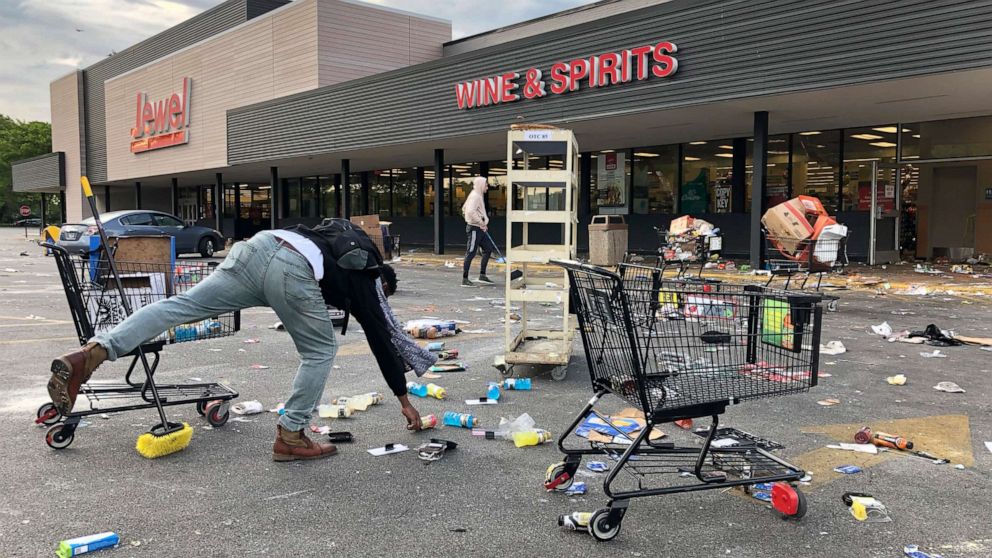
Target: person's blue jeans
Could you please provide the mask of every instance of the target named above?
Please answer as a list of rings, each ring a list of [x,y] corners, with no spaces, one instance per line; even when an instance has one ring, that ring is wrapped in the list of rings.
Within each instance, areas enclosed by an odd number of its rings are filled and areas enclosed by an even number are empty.
[[[274,310],[293,340],[301,360],[280,424],[287,430],[299,431],[309,423],[314,408],[322,393],[337,350],[337,345],[333,325],[311,268],[303,256],[279,245],[279,239],[267,232],[263,232],[246,241],[236,243],[224,261],[207,278],[187,292],[141,308],[110,331],[96,336],[91,340],[107,349],[109,361],[128,354],[138,346],[174,326],[202,320],[222,313],[258,306],[269,306]]]

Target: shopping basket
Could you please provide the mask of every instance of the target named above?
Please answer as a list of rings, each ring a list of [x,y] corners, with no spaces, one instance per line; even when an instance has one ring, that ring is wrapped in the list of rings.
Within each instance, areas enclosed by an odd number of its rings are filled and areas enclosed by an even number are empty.
[[[793,484],[805,475],[801,469],[756,446],[713,447],[720,416],[729,405],[762,398],[806,392],[817,383],[822,297],[815,293],[790,292],[754,285],[721,284],[716,288],[694,281],[665,279],[660,274],[622,268],[618,273],[582,263],[555,261],[567,270],[594,394],[558,442],[566,460],[549,467],[544,486],[550,490],[563,490],[570,486],[584,455],[604,455],[614,461],[603,485],[609,506],[593,513],[587,527],[597,540],[609,540],[617,535],[630,498],[767,483],[774,507],[788,517],[800,517],[806,512],[805,498]],[[635,435],[620,434],[610,442],[588,442],[588,447],[566,447],[565,440],[584,422],[593,417],[612,425],[611,418],[593,409],[597,402],[610,393],[642,413],[645,426]],[[711,425],[701,447],[679,447],[649,439],[654,425],[698,417],[710,417]],[[634,487],[615,486],[621,470],[638,479]]]
[[[164,345],[229,336],[240,329],[240,312],[230,312],[207,317],[200,321],[175,327],[142,345],[139,350],[152,356],[147,373],[142,377],[135,375],[141,356],[137,348],[128,355],[131,359],[122,383],[89,382],[81,386],[76,407],[64,417],[50,401],[38,408],[36,423],[50,426],[46,434],[46,444],[55,449],[64,449],[72,443],[75,432],[82,418],[96,414],[156,408],[163,414],[162,407],[195,404],[198,412],[215,428],[224,425],[229,417],[229,402],[239,396],[236,391],[220,383],[199,382],[176,384],[157,383],[154,377]],[[53,252],[80,344],[85,344],[93,337],[116,326],[132,312],[159,300],[186,292],[211,274],[216,266],[205,263],[185,263],[115,262],[122,288],[118,289],[113,269],[102,248],[88,254],[72,256],[65,248],[44,242],[41,246]],[[86,408],[79,404],[84,395],[88,404]],[[128,298],[125,305],[121,292]]]
[[[657,256],[658,266],[663,272],[674,271],[675,278],[690,277],[692,268],[696,267],[696,277],[700,277],[705,266],[712,256],[720,251],[722,244],[722,237],[686,234],[673,235],[668,230],[657,227],[653,227],[657,235],[658,241]]]

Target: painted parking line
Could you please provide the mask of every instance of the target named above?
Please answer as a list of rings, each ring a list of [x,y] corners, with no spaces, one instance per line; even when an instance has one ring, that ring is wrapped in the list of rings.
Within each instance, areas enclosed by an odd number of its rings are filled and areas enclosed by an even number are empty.
[[[0,345],[26,344],[35,343],[57,341],[66,341],[73,340],[78,342],[78,336],[73,336],[69,337],[43,338],[38,338],[18,340],[14,340],[0,341]]]

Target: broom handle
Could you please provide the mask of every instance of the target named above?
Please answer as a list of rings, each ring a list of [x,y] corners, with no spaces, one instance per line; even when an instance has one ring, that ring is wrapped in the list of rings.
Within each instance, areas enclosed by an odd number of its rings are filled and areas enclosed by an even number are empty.
[[[81,183],[83,192],[87,200],[97,227],[103,248],[106,256],[127,316],[132,314],[130,305],[126,296],[113,254],[110,248],[107,236],[102,223],[92,190],[91,186],[86,176],[81,176]],[[140,343],[137,348],[138,354],[145,371],[147,382],[152,392],[153,398],[161,419],[163,430],[168,430],[168,423],[146,355]]]
[[[489,239],[496,251],[499,258],[501,259],[505,259],[499,249],[495,242],[488,231],[485,231],[485,233]]]

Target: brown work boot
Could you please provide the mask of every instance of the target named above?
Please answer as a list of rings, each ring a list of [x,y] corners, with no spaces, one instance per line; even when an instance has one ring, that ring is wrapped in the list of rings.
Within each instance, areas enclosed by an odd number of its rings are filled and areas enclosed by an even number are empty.
[[[277,425],[277,437],[273,447],[273,460],[279,462],[315,459],[331,456],[338,451],[334,444],[323,442],[315,442],[309,439],[302,430],[294,432],[284,429],[281,425]]]
[[[68,414],[72,409],[81,385],[89,380],[94,370],[107,359],[107,352],[104,347],[96,343],[88,343],[78,350],[68,353],[52,361],[51,370],[52,376],[48,384],[48,392],[53,403],[62,415]]]

